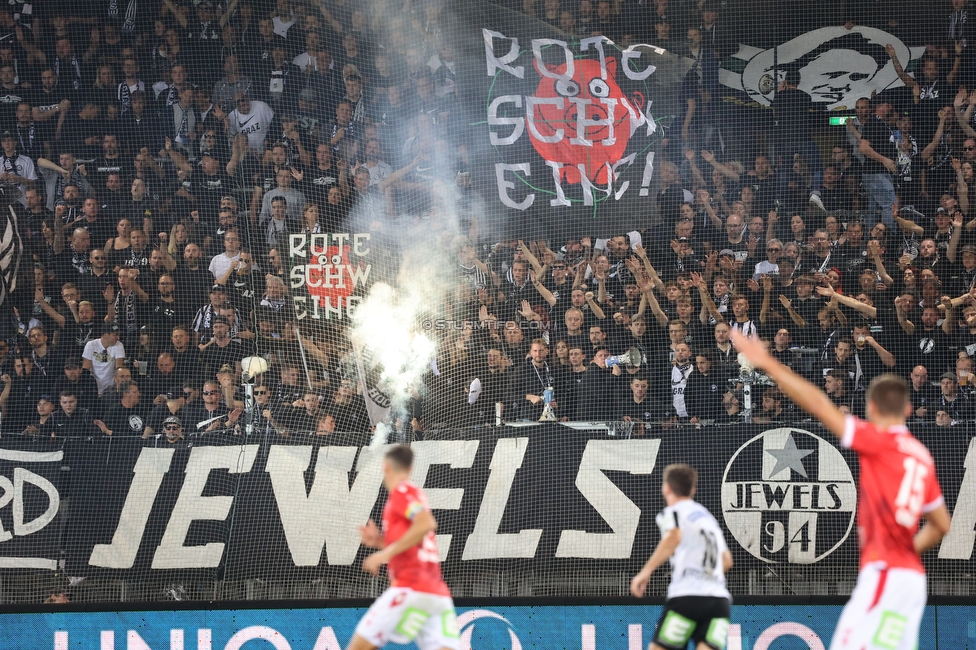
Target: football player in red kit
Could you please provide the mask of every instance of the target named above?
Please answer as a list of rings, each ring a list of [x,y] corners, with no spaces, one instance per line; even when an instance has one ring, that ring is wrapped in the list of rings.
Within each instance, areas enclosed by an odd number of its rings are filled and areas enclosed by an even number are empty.
[[[926,578],[920,555],[935,546],[949,530],[950,520],[930,453],[911,433],[904,424],[911,411],[907,383],[897,375],[883,374],[872,380],[866,395],[866,421],[842,413],[824,393],[772,357],[758,339],[733,332],[733,345],[755,367],[764,371],[786,395],[841,439],[841,445],[857,452],[860,464],[857,519],[860,554],[860,569],[857,584],[841,616],[831,644],[831,650],[861,650],[867,648],[883,648],[891,650],[912,650],[917,647],[917,636],[926,600]]]
[[[360,528],[362,544],[379,550],[365,559],[363,569],[375,576],[386,563],[391,585],[370,608],[358,625],[346,650],[373,650],[389,643],[406,644],[413,642],[422,650],[459,650],[459,638],[454,607],[449,588],[442,578],[434,532],[437,526],[423,491],[409,480],[414,455],[408,445],[397,445],[387,452],[383,460],[384,483],[389,495],[383,510],[381,531],[372,520]]]

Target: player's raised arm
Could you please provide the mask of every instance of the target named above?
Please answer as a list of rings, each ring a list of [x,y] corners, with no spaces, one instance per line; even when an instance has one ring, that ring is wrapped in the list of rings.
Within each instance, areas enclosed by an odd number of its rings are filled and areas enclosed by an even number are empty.
[[[776,384],[779,389],[804,410],[819,420],[828,429],[839,437],[843,437],[845,428],[846,416],[837,408],[826,394],[812,383],[797,375],[790,369],[771,356],[758,338],[745,336],[734,329],[731,334],[734,347],[748,359],[755,367],[764,371]]]

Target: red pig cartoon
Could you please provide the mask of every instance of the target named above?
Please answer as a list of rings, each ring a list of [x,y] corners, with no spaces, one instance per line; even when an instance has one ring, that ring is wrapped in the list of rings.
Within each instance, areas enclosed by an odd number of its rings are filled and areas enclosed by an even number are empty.
[[[311,257],[311,262],[306,268],[306,285],[308,292],[313,298],[318,300],[320,307],[324,308],[328,304],[334,306],[343,306],[348,307],[348,299],[353,293],[355,289],[355,281],[353,277],[353,267],[350,261],[350,245],[344,245],[341,250],[336,246],[331,246],[324,248],[320,246],[310,247]]]
[[[600,184],[608,184],[608,163],[612,166],[622,158],[630,140],[632,118],[640,115],[644,100],[638,92],[629,101],[614,79],[617,68],[617,61],[609,57],[606,61],[607,78],[602,78],[600,62],[596,60],[575,60],[572,78],[560,79],[543,76],[536,91],[536,98],[556,98],[562,100],[562,108],[553,103],[537,104],[532,114],[529,133],[532,144],[540,156],[547,160],[564,164],[560,171],[561,179],[570,184],[577,184],[581,182],[578,164],[584,164],[588,180]],[[583,139],[591,144],[579,141],[577,127],[579,109],[584,109]],[[565,75],[568,66],[564,64],[548,68],[550,74]]]

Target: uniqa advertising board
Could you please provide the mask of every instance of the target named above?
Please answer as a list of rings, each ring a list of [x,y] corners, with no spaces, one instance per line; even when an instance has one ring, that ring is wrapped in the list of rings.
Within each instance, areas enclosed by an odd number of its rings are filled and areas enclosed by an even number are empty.
[[[0,615],[0,627],[4,632],[4,647],[12,650],[242,650],[340,650],[345,647],[366,607],[338,607],[334,608],[22,613]],[[662,608],[658,605],[594,605],[572,606],[534,606],[458,607],[457,616],[461,650],[526,650],[530,649],[603,650],[642,650],[648,646]],[[728,639],[727,650],[825,650],[829,645],[842,605],[734,605]],[[919,650],[941,648],[976,649],[976,606],[933,605],[927,606],[919,637]]]

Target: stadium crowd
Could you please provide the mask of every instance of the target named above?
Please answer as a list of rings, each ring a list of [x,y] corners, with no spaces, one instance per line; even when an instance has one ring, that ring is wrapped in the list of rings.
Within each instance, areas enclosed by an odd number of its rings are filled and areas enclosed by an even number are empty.
[[[272,364],[255,388],[257,430],[285,435],[369,432],[371,425],[344,320],[303,319],[293,300],[287,235],[348,232],[350,210],[362,213],[385,260],[376,276],[394,279],[403,253],[396,240],[414,219],[428,227],[428,253],[442,256],[449,297],[430,309],[456,326],[438,331],[438,355],[401,417],[414,431],[493,423],[499,408],[505,419],[540,419],[549,398],[553,418],[564,420],[628,420],[660,426],[741,421],[745,409],[731,329],[759,335],[785,363],[824,386],[838,405],[860,414],[866,385],[881,372],[896,372],[911,380],[915,423],[946,427],[976,420],[976,216],[970,209],[976,153],[976,68],[965,0],[953,0],[942,23],[914,35],[928,45],[924,58],[910,74],[894,59],[905,91],[859,99],[847,124],[824,145],[823,117],[788,70],[772,105],[773,122],[739,132],[723,125],[717,66],[737,41],[721,3],[526,0],[515,8],[575,35],[603,34],[622,43],[649,40],[693,60],[681,89],[683,111],[666,134],[656,196],[628,233],[597,232],[569,241],[498,241],[472,214],[450,221],[432,188],[446,181],[462,196],[471,191],[453,45],[442,37],[442,3],[351,2],[114,0],[66,7],[54,2],[0,6],[0,179],[11,194],[29,258],[22,266],[18,291],[34,297],[0,326],[0,430],[8,435],[164,435],[172,442],[193,431],[234,434],[242,431],[241,359],[259,354]],[[752,419],[769,422],[798,417],[777,389],[757,378]],[[868,14],[841,18],[895,29],[900,16]]]

